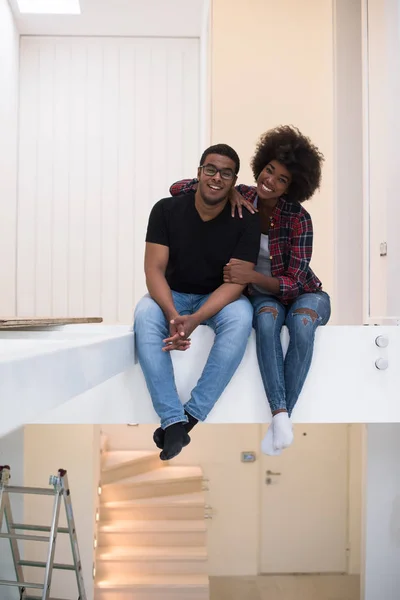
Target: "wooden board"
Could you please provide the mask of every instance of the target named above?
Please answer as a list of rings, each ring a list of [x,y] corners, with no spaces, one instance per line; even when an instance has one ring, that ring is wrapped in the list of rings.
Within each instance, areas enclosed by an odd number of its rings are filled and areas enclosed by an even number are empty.
[[[4,318],[0,318],[0,329],[6,329],[19,328],[23,329],[33,327],[45,327],[60,326],[74,324],[85,324],[102,323],[102,317],[63,318],[52,318],[36,317],[30,318],[16,317]]]

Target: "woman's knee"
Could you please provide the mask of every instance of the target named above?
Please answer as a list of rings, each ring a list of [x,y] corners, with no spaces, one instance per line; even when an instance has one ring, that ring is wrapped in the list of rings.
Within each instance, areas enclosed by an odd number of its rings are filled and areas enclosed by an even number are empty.
[[[293,310],[287,320],[287,324],[290,336],[295,335],[297,340],[306,342],[314,338],[316,328],[321,324],[321,317],[314,309],[305,307],[300,307]]]
[[[254,312],[254,325],[256,330],[259,328],[263,330],[263,332],[268,331],[272,332],[276,331],[276,327],[281,328],[281,322],[279,310],[278,308],[272,305],[263,305],[256,308]]]

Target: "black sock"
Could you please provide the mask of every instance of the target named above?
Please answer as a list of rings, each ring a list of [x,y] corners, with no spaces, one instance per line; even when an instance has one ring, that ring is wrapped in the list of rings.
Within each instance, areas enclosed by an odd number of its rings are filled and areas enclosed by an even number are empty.
[[[198,419],[197,419],[191,415],[185,410],[185,414],[188,418],[188,422],[186,423],[185,424],[185,428],[188,434],[192,429],[198,423]]]
[[[190,437],[186,431],[183,422],[179,422],[173,424],[166,428],[164,438],[164,446],[163,450],[160,454],[160,460],[169,460],[173,458],[179,454],[183,448],[190,443]]]
[[[153,436],[153,440],[158,448],[163,449],[164,445],[165,431],[160,427],[155,430]],[[185,414],[188,418],[188,422],[183,424],[187,433],[189,433],[198,422],[198,419],[197,419],[185,411]]]

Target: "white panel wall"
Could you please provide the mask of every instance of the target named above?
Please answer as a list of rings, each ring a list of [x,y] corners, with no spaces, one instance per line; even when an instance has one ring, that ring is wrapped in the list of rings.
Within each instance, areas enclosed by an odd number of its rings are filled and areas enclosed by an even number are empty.
[[[360,0],[334,0],[334,92],[335,104],[334,119],[335,141],[334,176],[335,251],[335,293],[334,297],[335,313],[335,324],[362,324],[363,314],[363,193],[362,134],[362,25]]]
[[[17,300],[19,316],[101,315],[107,322],[131,323],[133,307],[145,290],[143,267],[144,238],[149,211],[155,202],[168,194],[169,183],[181,177],[195,175],[199,152],[199,45],[197,39],[49,38],[22,38],[21,49],[20,165],[19,176]]]
[[[399,161],[398,147],[400,132],[399,99],[400,91],[400,5],[398,0],[367,0],[367,10],[368,44],[366,49],[368,60],[366,106],[366,122],[370,129],[364,133],[367,144],[367,180],[366,199],[369,203],[369,221],[366,246],[370,248],[369,265],[369,287],[368,291],[370,299],[369,313],[370,317],[396,317],[400,319],[400,239],[398,228],[400,213],[398,198],[398,181]],[[387,256],[380,256],[380,242],[387,242]]]
[[[1,277],[0,292],[0,315],[14,315],[16,310],[15,301],[15,255],[16,233],[17,147],[18,95],[19,36],[7,0],[0,0],[0,201],[1,205],[0,236]]]

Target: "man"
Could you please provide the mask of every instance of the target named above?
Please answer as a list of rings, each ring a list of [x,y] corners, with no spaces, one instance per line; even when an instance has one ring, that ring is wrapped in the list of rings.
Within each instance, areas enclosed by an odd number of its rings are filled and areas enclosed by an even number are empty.
[[[166,198],[155,204],[150,215],[146,239],[145,270],[148,293],[136,307],[134,325],[137,353],[155,409],[161,420],[161,427],[155,431],[154,441],[161,450],[161,460],[168,460],[179,454],[190,441],[189,432],[199,420],[205,419],[229,382],[242,359],[251,330],[253,314],[250,303],[242,294],[245,286],[232,283],[223,283],[223,268],[232,258],[249,263],[254,267],[258,257],[260,239],[259,218],[249,213],[244,214],[242,219],[232,219],[228,196],[236,182],[240,164],[238,154],[224,143],[209,148],[203,153],[198,170],[199,183],[196,192],[183,196]],[[176,391],[170,350],[187,350],[190,346],[190,335],[201,323],[212,327],[215,333],[215,340],[201,377],[186,403],[183,407]]]

